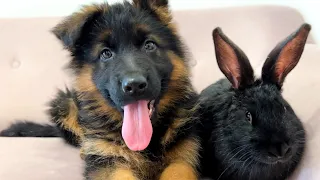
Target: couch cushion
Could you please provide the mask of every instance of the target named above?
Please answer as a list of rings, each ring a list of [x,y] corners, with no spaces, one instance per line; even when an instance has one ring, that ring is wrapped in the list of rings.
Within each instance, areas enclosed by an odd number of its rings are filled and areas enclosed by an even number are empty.
[[[0,138],[0,155],[1,159],[0,164],[0,180],[19,180],[23,179],[36,180],[82,180],[83,163],[79,155],[79,150],[67,145],[59,138]]]

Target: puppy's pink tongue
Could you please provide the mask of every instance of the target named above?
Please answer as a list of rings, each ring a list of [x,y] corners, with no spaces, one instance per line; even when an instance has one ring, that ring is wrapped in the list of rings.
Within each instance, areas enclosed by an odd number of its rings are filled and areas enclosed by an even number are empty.
[[[134,151],[140,151],[146,149],[149,144],[150,143],[153,131],[151,121],[149,115],[148,102],[146,101],[138,101],[138,102],[124,106],[124,115],[122,129],[122,136],[128,148]]]

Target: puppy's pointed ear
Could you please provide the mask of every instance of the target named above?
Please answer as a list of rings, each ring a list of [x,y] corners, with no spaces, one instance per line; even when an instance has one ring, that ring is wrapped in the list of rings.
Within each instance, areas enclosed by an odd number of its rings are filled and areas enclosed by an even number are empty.
[[[169,9],[169,5],[168,0],[133,0],[133,4],[134,6],[142,9],[156,16],[159,20],[165,24],[169,24],[171,22],[172,18],[171,13]]]
[[[51,31],[59,40],[61,40],[65,48],[72,50],[74,47],[75,43],[80,36],[83,28],[84,28],[85,24],[89,22],[92,18],[93,16],[106,10],[108,6],[107,4],[103,4],[99,5],[93,4],[94,5],[83,6],[81,10],[78,12],[76,12],[71,15],[67,17],[60,23],[54,27]]]
[[[264,82],[276,84],[280,88],[281,88],[286,77],[297,64],[299,61],[304,49],[311,27],[310,25],[306,23],[302,25],[297,30],[282,41],[271,51],[266,60],[263,66],[262,73],[262,79]]]
[[[215,47],[215,52],[218,65],[220,69],[230,82],[235,89],[244,88],[249,85],[251,85],[254,81],[254,73],[249,61],[247,57],[243,51],[235,44],[222,32],[221,28],[217,27],[219,28],[214,29],[212,33]]]

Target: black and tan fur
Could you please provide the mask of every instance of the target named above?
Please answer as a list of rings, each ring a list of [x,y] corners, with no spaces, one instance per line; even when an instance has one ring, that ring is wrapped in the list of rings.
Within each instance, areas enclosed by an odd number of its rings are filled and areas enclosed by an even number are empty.
[[[49,112],[53,122],[57,124],[64,138],[71,144],[81,147],[81,157],[86,161],[85,174],[86,179],[98,180],[103,179],[118,180],[150,180],[156,179],[165,180],[197,180],[197,175],[199,143],[193,129],[195,121],[192,116],[195,111],[198,96],[193,89],[189,77],[188,59],[171,16],[167,0],[134,0],[133,3],[125,2],[112,5],[104,4],[96,4],[82,7],[82,10],[71,15],[53,29],[53,33],[60,39],[67,50],[71,52],[72,58],[70,66],[76,77],[74,85],[70,90],[60,91],[51,103]],[[151,119],[154,130],[150,145],[145,150],[138,152],[129,150],[122,139],[121,130],[123,113],[121,106],[133,100],[119,94],[119,90],[110,86],[116,86],[110,78],[117,75],[119,71],[127,71],[125,67],[119,68],[115,60],[108,62],[97,61],[105,47],[105,42],[110,40],[115,46],[122,44],[121,58],[134,58],[142,70],[147,69],[151,79],[155,78],[151,83],[150,95],[145,96],[155,98],[155,110]],[[140,49],[136,48],[144,39],[145,34],[156,43],[158,50],[148,54],[141,54]],[[15,136],[22,135],[10,128],[2,132],[2,136],[10,135]],[[32,124],[23,136],[41,136],[41,134],[32,134]],[[20,123],[20,130],[26,124]],[[102,70],[106,71],[104,75],[100,75]],[[156,72],[151,72],[153,67]],[[155,83],[159,78],[159,84]]]

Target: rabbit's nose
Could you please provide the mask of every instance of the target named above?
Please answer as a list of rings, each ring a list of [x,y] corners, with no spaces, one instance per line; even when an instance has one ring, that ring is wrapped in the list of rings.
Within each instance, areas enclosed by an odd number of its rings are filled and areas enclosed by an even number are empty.
[[[291,147],[286,143],[276,143],[278,144],[274,144],[270,146],[269,145],[268,152],[269,156],[271,157],[280,158],[285,157],[290,153],[291,149]]]

